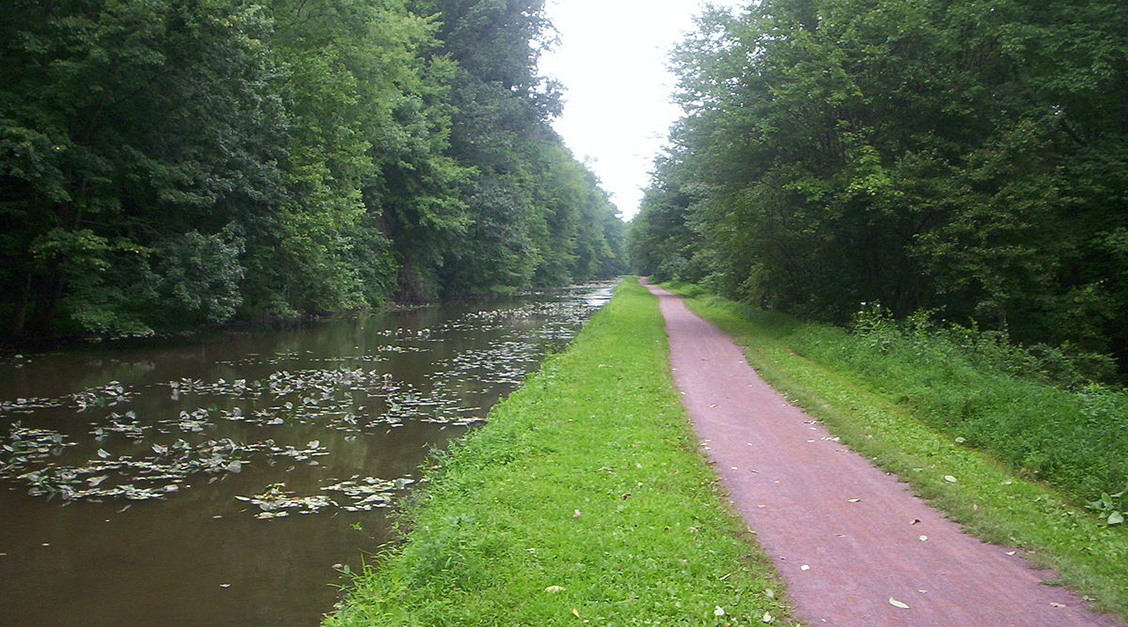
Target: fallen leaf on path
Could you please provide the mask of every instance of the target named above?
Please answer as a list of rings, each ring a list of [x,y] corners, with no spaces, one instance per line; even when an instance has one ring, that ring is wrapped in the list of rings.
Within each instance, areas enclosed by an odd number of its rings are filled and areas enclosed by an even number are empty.
[[[1059,608],[1064,608],[1067,606],[1066,605],[1056,602],[1051,602],[1049,603],[1052,607]]]
[[[922,521],[919,519],[915,519],[909,524],[914,525],[921,524]]]
[[[863,499],[858,498],[854,498],[852,499],[848,499],[848,502],[852,503],[856,503],[861,501]]]
[[[888,599],[889,604],[902,609],[909,609],[908,605],[892,597]]]
[[[918,539],[922,542],[924,542],[928,540],[928,536],[926,535],[920,535]]]
[[[802,571],[806,571],[810,569],[810,566],[806,564],[804,564],[800,567]]]

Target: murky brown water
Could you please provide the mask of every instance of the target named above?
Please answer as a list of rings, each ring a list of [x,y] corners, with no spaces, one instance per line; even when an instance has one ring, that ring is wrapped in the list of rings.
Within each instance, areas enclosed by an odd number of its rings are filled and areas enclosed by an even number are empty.
[[[233,333],[190,345],[74,351],[0,361],[0,623],[8,627],[38,626],[312,626],[334,605],[343,566],[358,570],[364,557],[389,539],[389,507],[411,490],[427,451],[463,433],[538,365],[545,352],[562,346],[610,295],[610,284],[592,284],[554,293],[505,300],[356,315],[285,330]]]

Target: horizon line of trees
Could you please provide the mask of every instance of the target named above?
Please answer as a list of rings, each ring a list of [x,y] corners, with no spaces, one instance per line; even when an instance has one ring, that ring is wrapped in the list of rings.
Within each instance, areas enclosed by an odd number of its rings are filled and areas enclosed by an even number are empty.
[[[805,317],[843,323],[865,303],[879,302],[899,318],[924,310],[955,323],[1006,332],[1023,343],[1063,344],[1128,359],[1128,36],[1128,5],[1119,0],[764,0],[739,13],[709,10],[673,56],[684,116],[676,125],[630,228],[629,245],[635,272],[702,283],[723,295]]]
[[[537,73],[537,59],[552,37],[540,0],[15,0],[0,16],[0,338],[71,334],[128,334],[275,315],[283,316],[496,292],[613,276],[626,269],[625,228],[595,175],[572,155],[548,123],[560,112],[560,88]]]

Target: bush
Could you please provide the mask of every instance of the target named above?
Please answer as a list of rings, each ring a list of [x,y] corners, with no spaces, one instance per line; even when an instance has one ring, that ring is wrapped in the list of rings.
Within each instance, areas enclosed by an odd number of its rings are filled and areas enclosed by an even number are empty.
[[[233,317],[242,302],[240,286],[246,272],[239,259],[244,251],[244,239],[236,234],[234,227],[230,225],[218,234],[204,235],[194,230],[165,242],[159,247],[160,257],[157,267],[159,278],[159,299],[162,317],[181,318],[190,323],[206,322],[217,323],[226,321]]]

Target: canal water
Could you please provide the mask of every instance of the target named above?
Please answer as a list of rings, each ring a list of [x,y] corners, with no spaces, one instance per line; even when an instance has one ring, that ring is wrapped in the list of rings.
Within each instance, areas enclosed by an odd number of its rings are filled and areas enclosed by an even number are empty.
[[[480,423],[495,402],[516,388],[547,352],[563,348],[590,314],[610,298],[612,283],[602,283],[506,299],[355,314],[284,329],[233,332],[178,345],[80,350],[0,359],[0,625],[70,627],[204,625],[211,627],[311,627],[333,608],[348,571],[356,572],[391,535],[395,506],[415,488],[428,452]]]

